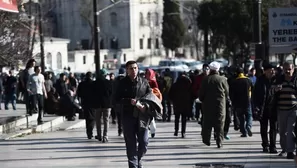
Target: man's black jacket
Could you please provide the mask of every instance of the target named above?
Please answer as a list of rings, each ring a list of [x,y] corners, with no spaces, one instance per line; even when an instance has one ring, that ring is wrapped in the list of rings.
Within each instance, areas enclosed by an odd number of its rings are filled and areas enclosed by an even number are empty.
[[[264,75],[263,75],[258,78],[254,87],[252,97],[254,109],[257,114],[253,114],[260,118],[263,117],[265,114],[265,117],[271,117],[273,116],[270,115],[273,114],[271,110],[273,109],[268,109],[272,102],[271,102],[273,98],[270,94],[270,90],[272,83],[276,81],[276,79],[275,78],[271,79],[269,79]],[[275,115],[272,117],[275,117],[276,117]]]
[[[94,100],[95,101],[93,106],[95,107],[93,108],[111,108],[112,106],[112,82],[104,78],[99,78],[98,80],[97,78],[95,82],[94,80],[94,92],[93,94],[95,95]]]
[[[123,114],[124,116],[128,115],[133,116],[133,112],[135,107],[132,105],[131,104],[131,99],[135,99],[138,100],[143,97],[147,94],[151,92],[151,89],[146,79],[143,78],[138,76],[133,82],[127,75],[126,77],[121,80],[120,81],[115,94],[117,103],[122,105],[123,107]]]
[[[90,107],[88,108],[92,107],[95,97],[94,94],[93,81],[90,79],[85,79],[87,80],[83,81],[78,85],[77,94],[78,97],[81,98],[81,103],[83,107]]]

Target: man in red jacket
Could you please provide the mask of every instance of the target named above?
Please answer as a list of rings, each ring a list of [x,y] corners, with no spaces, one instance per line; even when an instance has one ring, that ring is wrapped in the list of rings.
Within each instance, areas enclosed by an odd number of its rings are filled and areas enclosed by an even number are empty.
[[[202,81],[204,78],[204,77],[208,76],[210,71],[209,66],[208,64],[204,64],[202,70],[204,71],[201,74],[196,77],[193,83],[192,87],[195,98],[196,99],[198,98],[198,94]],[[201,111],[201,120],[200,117],[200,110],[202,110],[201,105],[201,103],[197,103],[196,106],[196,117],[198,121],[199,125],[200,123],[201,125],[202,113]]]

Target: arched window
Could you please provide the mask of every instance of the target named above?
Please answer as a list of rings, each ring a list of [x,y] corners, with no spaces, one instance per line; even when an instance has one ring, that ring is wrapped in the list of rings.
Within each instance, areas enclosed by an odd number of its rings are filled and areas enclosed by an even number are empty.
[[[62,61],[62,56],[60,52],[58,52],[57,55],[57,69],[61,69],[63,68],[62,64],[63,66]]]
[[[86,64],[86,56],[83,56],[83,64]]]
[[[144,26],[144,17],[142,12],[140,12],[140,17],[139,15],[140,19],[140,26]]]
[[[34,57],[35,60],[37,65],[40,65],[41,61],[41,54],[39,53],[37,53]]]
[[[47,53],[46,58],[46,63],[47,65],[45,66],[51,66],[52,62],[52,54],[51,53]]]
[[[116,27],[117,25],[117,14],[114,12],[113,11],[110,15],[111,19],[111,26]]]
[[[157,11],[155,14],[155,26],[158,26],[159,24],[159,15]]]
[[[151,14],[152,13],[148,12],[147,17],[147,22],[148,26],[151,26]]]

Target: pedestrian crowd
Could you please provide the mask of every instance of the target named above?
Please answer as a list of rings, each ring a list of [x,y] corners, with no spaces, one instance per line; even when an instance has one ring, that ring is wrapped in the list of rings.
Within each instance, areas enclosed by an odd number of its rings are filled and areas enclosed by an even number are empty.
[[[137,61],[127,61],[125,68],[120,68],[117,76],[102,69],[95,79],[91,72],[87,72],[82,78],[78,79],[70,72],[68,76],[62,72],[59,79],[54,80],[51,73],[42,73],[40,67],[35,65],[35,60],[30,60],[18,80],[11,71],[6,79],[0,81],[0,92],[5,91],[5,109],[8,109],[8,103],[12,101],[13,109],[16,109],[17,88],[22,88],[28,115],[38,113],[38,124],[43,123],[44,113],[61,115],[66,117],[69,121],[74,121],[77,112],[80,119],[86,119],[86,134],[88,139],[94,138],[103,143],[108,143],[109,120],[118,126],[118,136],[124,136],[129,168],[139,168],[143,166],[142,159],[146,152],[149,141],[149,133],[152,138],[157,137],[157,126],[156,121],[165,122],[170,122],[174,113],[174,125],[173,136],[179,136],[179,124],[181,120],[181,138],[186,138],[186,125],[189,120],[194,120],[201,125],[202,142],[207,146],[211,145],[212,134],[218,148],[223,148],[223,140],[229,140],[228,132],[232,121],[235,131],[240,131],[240,137],[249,137],[253,136],[252,128],[253,120],[260,122],[260,129],[263,152],[277,154],[281,157],[294,158],[297,129],[296,121],[297,103],[297,80],[293,63],[287,63],[277,68],[265,62],[262,67],[256,71],[254,68],[248,71],[240,67],[221,68],[219,62],[213,62],[203,65],[202,72],[194,71],[179,73],[177,77],[168,69],[161,73],[148,68],[143,74],[139,72]],[[276,145],[277,139],[279,133],[281,150],[278,154]],[[96,125],[97,135],[93,137],[93,130]]]

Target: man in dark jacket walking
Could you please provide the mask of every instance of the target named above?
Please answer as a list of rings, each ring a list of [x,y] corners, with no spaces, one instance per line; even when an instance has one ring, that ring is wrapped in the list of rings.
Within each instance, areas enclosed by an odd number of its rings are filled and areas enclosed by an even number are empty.
[[[128,61],[126,64],[126,68],[127,76],[121,80],[117,89],[116,94],[116,101],[120,103],[123,107],[122,111],[123,115],[123,123],[124,135],[126,146],[127,156],[128,160],[129,168],[142,168],[142,161],[141,163],[142,158],[146,152],[149,139],[148,132],[148,128],[140,128],[141,123],[139,118],[140,114],[145,111],[146,107],[139,104],[138,100],[143,97],[147,94],[151,92],[151,89],[148,83],[145,79],[138,76],[138,64],[134,61]],[[136,146],[138,141],[138,147]]]
[[[264,74],[257,79],[259,80],[256,81],[252,96],[253,100],[254,108],[254,115],[260,122],[260,130],[262,141],[263,152],[268,153],[268,152],[273,153],[277,153],[276,146],[277,124],[277,118],[276,109],[271,108],[271,103],[272,97],[269,93],[269,91],[273,82],[274,70],[273,66],[269,64],[264,66]],[[269,138],[270,142],[269,144],[267,132],[268,130],[268,121],[270,127],[269,134]]]
[[[99,75],[94,83],[94,86],[95,104],[97,104],[96,111],[96,117],[97,137],[98,141],[102,141],[104,143],[108,142],[108,135],[107,135],[109,127],[109,117],[111,112],[112,104],[112,85],[111,81],[107,80],[106,77],[107,73],[104,69],[100,70],[100,75]],[[102,132],[101,128],[102,126],[102,122],[101,118],[103,117],[103,126],[104,124],[103,133],[103,138],[102,136]]]
[[[88,139],[92,139],[93,135],[93,131],[95,124],[95,109],[91,107],[93,107],[94,98],[93,93],[94,95],[93,85],[92,74],[91,72],[87,72],[86,75],[86,79],[79,84],[78,87],[77,92],[77,96],[81,99],[81,103],[84,115],[84,117],[86,121],[86,131]]]
[[[252,135],[252,130],[251,132],[252,124],[252,118],[251,101],[251,97],[252,83],[250,79],[244,75],[244,71],[242,68],[238,68],[237,71],[237,78],[231,83],[232,93],[230,96],[234,107],[240,121],[240,132],[242,133],[241,137],[253,136]]]
[[[118,127],[118,136],[122,136],[123,131],[122,126],[122,113],[121,104],[119,104],[116,100],[116,91],[119,86],[120,81],[125,77],[125,71],[122,67],[120,70],[119,68],[119,74],[115,79],[113,83],[113,104],[114,110],[116,114],[117,121]]]

